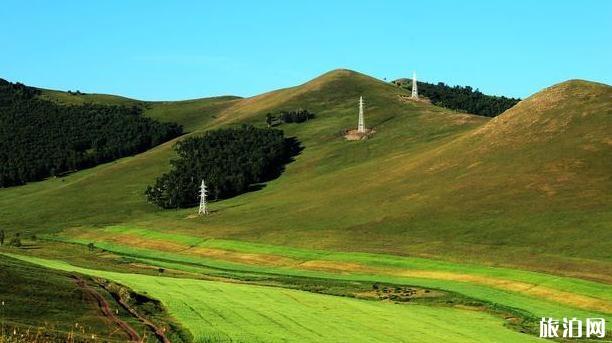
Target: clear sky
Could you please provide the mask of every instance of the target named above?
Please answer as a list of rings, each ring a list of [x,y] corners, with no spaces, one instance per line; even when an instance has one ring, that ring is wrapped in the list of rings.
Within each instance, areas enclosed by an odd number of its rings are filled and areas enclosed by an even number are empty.
[[[227,94],[248,96],[301,83],[334,68],[349,68],[380,78],[392,79],[410,76],[415,69],[422,80],[474,86],[487,93],[523,97],[554,83],[575,77],[612,84],[612,1],[564,1],[560,0],[500,1],[317,1],[157,1],[153,0],[43,1],[2,0],[0,7],[0,78],[46,88],[117,94],[148,100],[182,99]]]

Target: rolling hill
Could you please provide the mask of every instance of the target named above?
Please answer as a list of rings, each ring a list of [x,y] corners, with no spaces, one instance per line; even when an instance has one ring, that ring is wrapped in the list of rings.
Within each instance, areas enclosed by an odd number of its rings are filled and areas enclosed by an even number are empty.
[[[74,257],[88,241],[126,260],[131,266],[148,265],[187,273],[189,278],[215,271],[251,281],[256,275],[376,281],[380,280],[454,292],[481,301],[526,312],[525,317],[568,312],[609,316],[612,311],[610,286],[612,271],[612,177],[611,134],[612,86],[574,79],[548,88],[525,99],[494,119],[455,112],[429,104],[405,100],[406,90],[350,70],[335,70],[298,86],[247,98],[225,97],[179,102],[146,103],[145,115],[179,122],[193,135],[218,127],[246,123],[264,127],[265,113],[300,108],[316,113],[315,119],[299,124],[281,124],[286,135],[296,137],[304,148],[279,178],[265,184],[262,189],[212,204],[213,213],[205,218],[193,216],[195,209],[162,211],[145,202],[143,190],[169,168],[174,140],[142,153],[61,178],[0,190],[0,226],[10,232],[28,232],[43,237],[42,248],[29,254],[49,259],[64,260],[90,269],[81,272],[100,275],[91,268],[119,270],[123,267],[104,256],[91,256],[93,262]],[[366,125],[377,131],[369,140],[348,142],[342,136],[343,130],[356,126],[357,101],[361,95],[366,103]],[[114,274],[108,277],[158,296],[165,304],[173,304],[172,295],[148,285],[149,281]],[[28,260],[54,269],[73,270],[58,262]],[[168,309],[176,317],[187,318],[183,306],[175,303]],[[50,92],[45,95],[61,100],[65,94]],[[113,97],[114,101],[133,101]]]
[[[206,100],[184,112],[174,120],[190,122],[192,132],[245,121],[261,125],[266,112],[302,107],[317,113],[317,119],[305,124],[292,124],[281,127],[290,136],[295,135],[306,148],[279,180],[270,183],[261,191],[215,204],[218,214],[204,220],[184,218],[192,211],[162,212],[145,203],[142,192],[167,166],[172,155],[171,142],[143,154],[81,172],[67,177],[0,192],[0,202],[5,213],[0,223],[3,227],[45,231],[77,226],[146,222],[158,227],[197,234],[200,226],[213,227],[206,235],[292,245],[313,245],[319,248],[366,251],[472,260],[505,263],[572,273],[583,269],[582,259],[595,261],[587,268],[591,269],[610,258],[606,228],[610,223],[610,200],[609,117],[610,86],[581,81],[569,81],[538,93],[493,120],[454,112],[422,103],[402,102],[398,88],[353,71],[339,70],[323,75],[303,85],[245,99],[223,98]],[[376,128],[377,134],[372,139],[362,142],[346,142],[339,136],[342,130],[353,126],[355,121],[355,99],[364,94],[367,103],[366,124]],[[157,106],[170,106],[167,113],[155,106],[150,110],[156,117],[167,116],[186,102]],[[525,258],[515,262],[515,252],[520,250]]]

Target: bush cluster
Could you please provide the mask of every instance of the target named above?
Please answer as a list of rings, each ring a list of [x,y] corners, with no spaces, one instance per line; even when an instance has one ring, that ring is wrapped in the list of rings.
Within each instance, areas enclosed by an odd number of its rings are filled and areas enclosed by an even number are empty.
[[[306,110],[302,109],[298,109],[293,111],[281,111],[275,115],[271,113],[267,113],[266,118],[266,123],[270,126],[274,126],[281,123],[301,123],[314,118],[315,114]]]

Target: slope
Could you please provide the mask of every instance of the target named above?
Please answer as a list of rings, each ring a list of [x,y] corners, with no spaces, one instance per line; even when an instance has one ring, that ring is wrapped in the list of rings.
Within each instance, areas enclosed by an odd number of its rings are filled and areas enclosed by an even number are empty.
[[[208,121],[215,119],[206,113],[214,112],[227,103],[241,98],[234,96],[223,96],[177,101],[145,101],[128,98],[115,95],[90,93],[80,93],[59,91],[55,90],[41,89],[41,97],[65,105],[99,104],[123,106],[138,106],[144,108],[144,114],[160,121],[165,122],[177,122],[184,126],[186,131],[192,131],[203,125]]]
[[[515,266],[598,279],[610,274],[608,229],[611,217],[609,196],[604,192],[610,189],[609,129],[610,87],[579,81],[563,84],[537,94],[493,120],[457,113],[427,104],[402,100],[403,90],[361,74],[345,70],[335,70],[300,86],[272,92],[251,98],[225,101],[201,115],[210,119],[193,125],[193,131],[242,122],[262,123],[266,113],[303,107],[318,114],[316,119],[303,124],[282,125],[282,129],[302,142],[306,149],[287,169],[281,178],[267,184],[262,190],[214,204],[215,213],[206,219],[190,218],[191,210],[160,211],[145,203],[141,190],[165,169],[172,154],[169,143],[140,155],[70,176],[63,181],[53,180],[0,192],[0,205],[4,212],[0,225],[38,230],[60,229],[79,226],[86,230],[93,226],[127,223],[197,236],[249,240],[276,244],[338,250],[380,252]],[[366,100],[366,125],[376,128],[377,134],[368,141],[345,142],[340,132],[355,125],[356,101],[361,94]]]
[[[337,136],[341,129],[352,126],[355,97],[364,92],[372,93],[370,106],[372,113],[369,118],[374,126],[397,118],[404,112],[409,114],[408,122],[421,116],[417,109],[426,109],[438,119],[423,121],[421,127],[404,125],[415,135],[408,140],[421,144],[430,144],[428,140],[442,139],[458,130],[465,129],[463,125],[444,123],[444,117],[452,115],[443,110],[422,105],[405,105],[396,100],[398,89],[363,75],[345,71],[337,71],[321,77],[302,86],[270,93],[262,96],[241,100],[230,100],[203,110],[197,109],[200,117],[207,118],[209,122],[193,128],[194,131],[230,123],[251,121],[261,123],[266,111],[303,106],[318,112],[320,118],[308,125],[286,127],[289,135],[299,133],[298,138],[304,141],[310,156],[317,156],[317,145],[332,151],[339,148],[348,149],[347,155],[360,153],[356,146],[347,145]],[[35,229],[47,229],[50,224],[56,228],[87,224],[105,224],[136,217],[141,213],[167,215],[144,203],[142,192],[147,184],[168,167],[168,162],[172,155],[171,148],[173,141],[139,155],[70,175],[62,179],[56,179],[13,189],[0,191],[0,202],[4,211],[0,224],[9,228],[16,226]],[[413,145],[400,137],[387,135],[405,147]],[[334,156],[321,156],[327,162],[334,162]],[[26,207],[37,208],[34,212],[23,211]],[[359,164],[358,158],[349,162],[353,164]],[[385,106],[390,101],[394,108]],[[475,123],[483,119],[475,118]],[[382,105],[387,108],[381,112]],[[319,139],[324,134],[323,141]]]
[[[206,235],[327,249],[371,251],[517,266],[588,278],[606,279],[610,272],[611,179],[610,134],[610,86],[580,81],[569,81],[538,93],[484,126],[461,135],[462,130],[478,127],[480,118],[455,116],[447,113],[430,113],[435,107],[418,104],[395,104],[392,92],[385,92],[379,108],[375,97],[369,101],[368,118],[382,121],[374,124],[379,134],[370,141],[348,144],[332,134],[331,128],[350,127],[355,113],[349,108],[346,116],[334,115],[335,119],[287,127],[287,131],[298,136],[307,148],[281,180],[269,184],[266,189],[218,204],[220,215],[205,219]],[[315,88],[307,94],[320,99],[326,92],[348,97],[357,95],[341,94],[341,72],[326,77],[324,89]],[[173,228],[187,224],[173,222],[187,213],[182,212],[166,223],[143,222],[142,224]],[[455,125],[456,130],[445,138],[442,128]],[[195,226],[186,233],[197,234],[201,226]],[[245,104],[263,112],[270,107],[256,108],[258,104]],[[360,76],[350,76],[354,83]]]
[[[102,289],[98,289],[93,282],[82,280],[86,287],[79,287],[76,274],[59,272],[0,256],[0,287],[2,291],[1,297],[0,319],[2,326],[0,341],[6,342],[21,341],[43,341],[43,334],[46,341],[62,341],[71,336],[77,341],[83,341],[92,336],[104,337],[111,342],[123,342],[130,338],[116,323],[118,322],[142,332],[144,328],[116,303],[111,296]],[[102,300],[118,310],[113,316],[116,322],[111,321],[101,313],[98,303],[92,299],[90,293],[103,296]]]
[[[152,295],[160,299],[173,315],[189,329],[197,342],[344,342],[433,341],[456,342],[484,341],[513,342],[530,342],[538,339],[503,327],[503,320],[488,313],[466,308],[447,308],[439,306],[405,305],[389,302],[380,302],[325,295],[284,288],[211,281],[110,272],[81,268],[60,261],[21,257],[26,261],[56,269],[75,272],[107,278],[128,286],[139,292]]]

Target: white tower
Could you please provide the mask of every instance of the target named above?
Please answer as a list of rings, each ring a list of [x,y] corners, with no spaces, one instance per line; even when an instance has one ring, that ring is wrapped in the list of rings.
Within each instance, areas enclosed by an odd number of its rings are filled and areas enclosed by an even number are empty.
[[[358,129],[358,133],[365,133],[364,117],[363,108],[363,99],[364,98],[360,97],[359,104],[359,110]]]
[[[416,72],[413,72],[412,87],[412,96],[410,96],[414,99],[418,99],[418,94],[417,83]]]
[[[205,215],[209,214],[206,198],[207,196],[207,189],[205,185],[204,180],[202,180],[200,190],[200,204],[198,214],[201,215]]]

